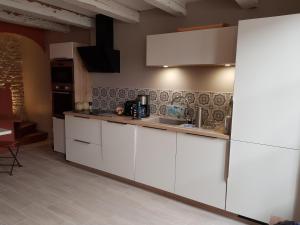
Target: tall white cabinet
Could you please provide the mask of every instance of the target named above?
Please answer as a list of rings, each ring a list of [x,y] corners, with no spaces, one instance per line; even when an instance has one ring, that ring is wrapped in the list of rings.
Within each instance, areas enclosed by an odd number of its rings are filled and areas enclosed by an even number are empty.
[[[299,26],[300,20],[300,14],[242,21],[239,23],[236,68],[236,74],[234,91],[233,126],[231,139],[236,140],[243,141],[295,149],[300,149],[300,106],[299,102],[300,96],[300,75],[299,59],[300,55],[300,30]]]
[[[239,22],[236,67],[236,79],[235,79],[233,116],[227,197],[227,210],[259,221],[268,222],[271,216],[277,216],[289,219],[299,219],[299,200],[300,193],[299,189],[300,131],[300,106],[299,102],[300,96],[300,69],[299,65],[300,47],[300,14],[284,16],[249,20]]]
[[[271,216],[276,216],[288,219],[299,218],[299,202],[300,189],[298,188],[299,178],[299,169],[300,151],[270,146],[233,141],[231,143],[231,155],[228,181],[227,204],[227,210],[261,221],[268,222]]]

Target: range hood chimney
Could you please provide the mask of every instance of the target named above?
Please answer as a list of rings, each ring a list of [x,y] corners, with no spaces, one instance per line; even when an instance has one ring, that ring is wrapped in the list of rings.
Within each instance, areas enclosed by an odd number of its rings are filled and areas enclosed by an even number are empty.
[[[98,14],[96,17],[96,46],[78,47],[78,51],[86,68],[89,72],[110,73],[116,73],[120,72],[120,51],[114,49],[114,40],[113,23],[113,19],[104,15]]]

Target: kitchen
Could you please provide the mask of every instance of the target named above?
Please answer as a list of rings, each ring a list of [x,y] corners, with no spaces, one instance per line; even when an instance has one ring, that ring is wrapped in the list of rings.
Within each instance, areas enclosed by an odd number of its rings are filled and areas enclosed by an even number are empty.
[[[58,111],[66,117],[63,122],[54,116],[54,150],[65,152],[68,163],[62,165],[54,161],[64,175],[70,166],[75,171],[92,179],[105,179],[103,185],[121,180],[129,193],[137,187],[168,197],[165,201],[175,200],[201,208],[195,214],[205,211],[214,212],[212,220],[193,222],[180,213],[177,224],[216,224],[224,222],[229,224],[260,223],[276,223],[269,220],[300,220],[297,212],[298,188],[299,143],[298,139],[299,109],[293,102],[297,102],[299,91],[293,88],[298,82],[296,57],[291,57],[298,52],[296,24],[299,20],[299,14],[277,17],[266,17],[297,13],[297,4],[284,8],[279,12],[273,12],[262,2],[253,9],[241,9],[234,1],[230,3],[201,1],[187,4],[187,15],[183,17],[173,17],[158,9],[142,12],[141,22],[136,24],[113,22],[114,29],[107,36],[98,29],[92,31],[90,36],[92,45],[104,44],[114,47],[109,49],[120,50],[120,73],[88,73],[85,60],[76,43],[84,43],[80,48],[89,48],[84,36],[73,38],[82,31],[64,35],[48,34],[50,60],[52,64],[58,58],[69,59],[71,54],[74,64],[74,112]],[[32,161],[31,157],[36,157],[29,145],[22,147],[19,155],[23,168],[15,168],[16,182],[25,183],[23,176],[32,179],[46,174],[34,171],[25,160],[53,172],[51,166]],[[152,112],[150,117],[141,119],[108,114],[129,100],[134,100],[139,95],[147,99],[143,105]],[[245,13],[236,19],[228,14],[222,16],[222,22],[230,25],[219,24],[220,20],[215,16],[208,21],[199,21],[197,12],[208,13],[215,12],[216,7]],[[34,213],[38,206],[33,203],[19,210],[21,222],[24,212],[43,223],[43,217]],[[218,27],[176,33],[177,29],[218,23]],[[122,214],[130,209],[122,209],[120,221],[106,221],[107,224],[134,224]],[[190,126],[191,118],[196,121],[199,116],[198,109],[202,110],[200,128]],[[81,220],[75,216],[68,219],[63,211],[57,219],[66,218],[75,225]],[[83,201],[81,206],[69,209],[74,213],[90,209]],[[53,213],[58,204],[50,203],[42,208]],[[45,182],[49,186],[51,179],[69,182],[67,177],[55,178],[48,177]],[[153,218],[150,224],[169,223],[162,218]],[[32,187],[46,189],[38,181],[45,181],[39,177]],[[135,106],[132,115],[140,116],[141,106]],[[53,92],[59,92],[69,86],[53,86]],[[165,117],[173,112],[182,119]],[[232,113],[232,133],[228,124]],[[139,224],[148,223],[135,216]],[[4,183],[12,184],[7,177],[3,177]],[[78,202],[79,197],[66,192]],[[69,174],[73,183],[77,175]],[[4,224],[10,224],[9,219],[4,219]],[[114,215],[103,215],[103,218],[110,218]],[[175,220],[169,219],[170,224],[175,224]],[[257,18],[252,20],[242,19]]]

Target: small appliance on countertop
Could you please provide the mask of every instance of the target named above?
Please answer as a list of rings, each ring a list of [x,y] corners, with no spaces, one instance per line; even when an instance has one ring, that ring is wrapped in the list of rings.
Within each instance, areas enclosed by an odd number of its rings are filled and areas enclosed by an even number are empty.
[[[125,104],[124,111],[124,115],[128,116],[132,116],[134,119],[138,119],[145,118],[150,116],[150,96],[148,95],[138,95],[137,99],[136,100],[126,101]]]
[[[134,104],[136,104],[136,100],[128,100],[130,101],[126,101],[124,107],[124,115],[127,116],[132,116],[132,109]]]
[[[137,100],[138,101],[140,102],[140,108],[141,106],[140,112],[140,116],[141,118],[145,118],[150,116],[150,96],[148,95],[138,95]]]

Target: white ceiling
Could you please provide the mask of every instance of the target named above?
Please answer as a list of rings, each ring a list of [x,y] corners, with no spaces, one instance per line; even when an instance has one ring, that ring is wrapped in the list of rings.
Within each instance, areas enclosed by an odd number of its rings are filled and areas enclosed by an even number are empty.
[[[117,2],[130,8],[140,11],[148,10],[154,8],[154,7],[141,0],[114,0]]]
[[[139,11],[143,11],[155,8],[155,7],[149,4],[148,4],[142,0],[114,0],[117,2],[128,7]],[[199,0],[181,0],[181,2],[189,3],[190,2],[201,1]]]
[[[62,8],[70,10],[87,16],[93,17],[97,14],[96,13],[88,10],[86,10],[80,7],[78,7],[72,4],[70,4],[61,0],[36,0],[47,4],[56,6]],[[113,0],[116,2],[129,8],[139,11],[143,11],[153,9],[156,7],[147,3],[142,0]],[[201,1],[202,0],[181,0],[181,2],[188,3],[192,2]]]
[[[201,1],[211,1],[209,0],[0,0],[0,20],[8,22],[57,31],[68,31],[70,25],[89,29],[94,27],[95,22],[94,18],[96,14],[102,14],[113,18],[120,21],[131,23],[138,23],[140,20],[140,12],[151,9],[157,8],[173,16],[186,16],[188,12],[187,13],[186,3]],[[230,0],[235,1],[243,8],[257,7],[259,0]]]

